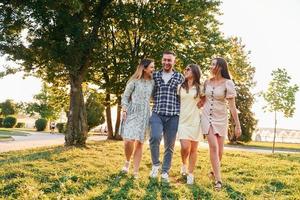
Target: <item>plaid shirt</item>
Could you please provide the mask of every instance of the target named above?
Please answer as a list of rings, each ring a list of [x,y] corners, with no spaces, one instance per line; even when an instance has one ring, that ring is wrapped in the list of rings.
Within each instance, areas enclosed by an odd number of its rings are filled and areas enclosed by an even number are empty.
[[[168,82],[169,83],[164,83],[163,79],[162,78],[162,70],[154,72],[153,77],[155,83],[153,95],[154,102],[153,111],[154,112],[158,114],[166,116],[170,116],[179,115],[180,110],[180,106],[179,97],[177,94],[177,89],[178,85],[183,83],[184,79],[184,77],[181,73],[174,71],[171,78]]]

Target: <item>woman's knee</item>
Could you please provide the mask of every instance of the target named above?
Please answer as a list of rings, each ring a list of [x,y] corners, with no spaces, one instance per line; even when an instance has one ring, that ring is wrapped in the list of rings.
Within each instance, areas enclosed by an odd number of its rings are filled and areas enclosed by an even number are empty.
[[[188,153],[190,149],[189,148],[188,146],[181,146],[181,151],[184,153]]]
[[[218,145],[214,143],[210,143],[212,144],[209,144],[209,148],[211,152],[218,153]]]
[[[134,144],[134,141],[132,140],[124,140],[124,144],[125,146],[129,146]]]
[[[139,141],[136,141],[135,144],[136,148],[142,148],[143,147],[143,143]]]
[[[190,143],[188,141],[184,140],[180,140],[181,144],[181,150],[185,152],[189,152],[190,148]]]
[[[191,147],[191,151],[190,149],[191,154],[196,153],[197,153],[198,148],[198,144],[193,144]]]

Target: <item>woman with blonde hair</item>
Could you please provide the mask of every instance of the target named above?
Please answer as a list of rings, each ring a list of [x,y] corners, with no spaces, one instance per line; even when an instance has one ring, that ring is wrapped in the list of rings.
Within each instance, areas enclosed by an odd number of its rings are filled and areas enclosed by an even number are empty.
[[[151,59],[142,59],[135,72],[129,80],[127,84],[124,92],[122,96],[122,124],[120,129],[120,133],[124,141],[124,151],[126,160],[121,172],[127,173],[129,172],[130,160],[133,154],[133,167],[134,165],[133,173],[134,177],[138,179],[138,172],[140,163],[142,156],[142,149],[149,123],[150,111],[150,100],[154,85],[154,82],[152,78],[152,75],[154,71],[154,61]]]
[[[210,70],[211,74],[211,78],[205,81],[204,86],[205,101],[202,112],[201,119],[202,129],[202,133],[206,135],[208,142],[209,146],[210,158],[212,169],[211,175],[215,180],[215,189],[219,191],[222,187],[220,164],[222,157],[223,152],[224,140],[227,134],[228,130],[228,118],[227,103],[235,124],[235,134],[238,138],[241,134],[241,129],[235,102],[236,93],[235,86],[229,74],[227,65],[226,61],[222,58],[216,58],[212,60]]]

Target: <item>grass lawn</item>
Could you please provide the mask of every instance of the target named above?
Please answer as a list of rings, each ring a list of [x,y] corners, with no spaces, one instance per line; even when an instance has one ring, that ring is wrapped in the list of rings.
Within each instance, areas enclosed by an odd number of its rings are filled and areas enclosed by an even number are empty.
[[[14,139],[10,136],[2,135],[1,134],[0,132],[0,142],[3,141],[9,141]]]
[[[21,132],[25,130],[24,129],[10,128],[0,128],[0,135],[11,136],[26,136],[29,134],[25,132]]]
[[[260,148],[267,149],[272,149],[273,143],[271,142],[258,142],[252,141],[248,143],[240,143],[237,145],[232,145],[235,146],[240,146]],[[281,150],[299,150],[300,153],[300,144],[292,143],[275,143],[275,151],[276,149]],[[228,142],[227,143],[227,145],[230,145]]]
[[[140,199],[144,200],[157,199],[273,199],[300,199],[300,154],[261,154],[233,151],[227,151],[223,157],[222,168],[224,187],[222,191],[218,192],[214,191],[212,182],[207,175],[210,170],[208,152],[204,149],[199,149],[198,162],[195,172],[196,184],[192,186],[187,186],[184,179],[179,175],[180,165],[180,149],[176,148],[170,174],[171,184],[162,184],[159,180],[147,178],[151,167],[149,146],[145,144],[143,162],[142,160],[139,180],[134,180],[131,175],[120,175],[119,170],[123,164],[123,142],[101,141],[88,144],[88,148],[76,148],[54,147],[4,153],[0,155],[0,199],[98,199]]]

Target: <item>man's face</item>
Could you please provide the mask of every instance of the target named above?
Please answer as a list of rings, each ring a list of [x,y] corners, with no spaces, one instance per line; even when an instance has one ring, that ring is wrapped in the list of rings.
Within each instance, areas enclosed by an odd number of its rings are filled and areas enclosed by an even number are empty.
[[[162,63],[164,71],[169,72],[173,69],[173,67],[175,64],[175,56],[171,54],[163,54]]]

